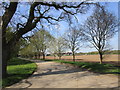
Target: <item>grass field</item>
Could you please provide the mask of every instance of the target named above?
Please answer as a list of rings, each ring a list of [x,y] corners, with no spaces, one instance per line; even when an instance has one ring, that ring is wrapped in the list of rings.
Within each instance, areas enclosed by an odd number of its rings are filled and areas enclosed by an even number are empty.
[[[120,67],[115,65],[106,63],[102,64],[95,62],[96,63],[88,62],[79,62],[75,61],[77,62],[69,61],[54,59],[55,60],[51,59],[46,59],[43,61],[52,61],[60,63],[70,64],[78,67],[82,70],[85,70],[97,73],[106,74],[118,74],[116,75],[120,74]],[[44,59],[39,59],[42,60]]]
[[[23,60],[16,58],[11,59],[8,63],[7,69],[8,75],[8,77],[4,79],[3,79],[2,83],[2,87],[8,86],[20,81],[21,80],[28,77],[29,76],[33,73],[37,66],[36,65],[36,64],[30,61]]]
[[[99,59],[99,55],[78,55],[80,56],[76,56],[76,61],[81,62],[99,62],[100,60]],[[105,55],[103,61],[104,62],[115,64],[118,64],[118,57],[120,56],[116,55]],[[72,61],[72,56],[62,56],[62,60],[67,61]],[[46,59],[58,59],[58,57],[48,56],[46,56]]]
[[[82,69],[84,70],[88,70],[93,72],[105,74],[120,74],[120,70],[119,72],[120,68],[120,67],[115,67],[114,65],[110,64],[101,64],[97,63],[83,62],[77,62],[69,61],[68,61],[59,60],[55,62],[58,62],[63,63],[70,64],[78,66]]]

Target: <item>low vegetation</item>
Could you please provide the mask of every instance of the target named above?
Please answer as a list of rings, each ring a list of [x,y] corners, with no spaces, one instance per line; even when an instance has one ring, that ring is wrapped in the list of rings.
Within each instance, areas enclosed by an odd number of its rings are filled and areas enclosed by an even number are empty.
[[[79,69],[91,71],[96,73],[107,74],[120,74],[120,69],[119,71],[120,67],[118,66],[117,66],[110,64],[103,64],[97,63],[83,62],[75,62],[71,61],[57,60],[51,60],[49,59],[44,61],[53,61],[61,63],[70,64],[75,65],[79,67],[81,68]]]
[[[11,59],[8,63],[7,69],[8,75],[8,77],[4,79],[3,79],[2,83],[2,87],[5,87],[13,84],[18,82],[23,79],[28,77],[29,76],[34,72],[36,68],[36,64],[30,61],[23,60],[16,58]]]

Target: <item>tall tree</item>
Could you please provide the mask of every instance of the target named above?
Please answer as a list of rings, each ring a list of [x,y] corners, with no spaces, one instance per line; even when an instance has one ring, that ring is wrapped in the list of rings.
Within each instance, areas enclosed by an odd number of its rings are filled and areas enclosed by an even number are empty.
[[[67,44],[69,48],[72,52],[73,58],[74,63],[75,61],[75,54],[78,49],[79,51],[80,45],[80,43],[82,39],[83,34],[81,29],[77,29],[76,27],[71,27],[66,36],[65,39],[67,42]]]
[[[10,58],[10,54],[12,53],[12,49],[13,49],[15,45],[23,35],[35,28],[38,24],[39,22],[41,26],[42,24],[42,22],[47,22],[51,24],[53,24],[53,22],[58,21],[69,18],[71,16],[73,16],[78,13],[82,13],[86,11],[87,9],[87,4],[84,2],[77,3],[75,2],[66,3],[62,2],[33,2],[29,4],[25,4],[29,7],[27,11],[29,12],[25,12],[19,13],[19,8],[22,3],[20,2],[3,2],[3,13],[4,11],[2,18],[2,51],[3,49],[2,56],[2,76],[4,79],[7,75],[6,66],[7,68],[7,62]],[[11,24],[11,22],[14,27],[15,28],[13,37],[11,39],[9,42],[6,42],[6,28]],[[59,16],[58,14],[56,18],[56,15],[52,13],[54,13],[55,12],[50,12],[54,10],[55,11],[59,11]],[[25,20],[20,20],[23,19]],[[24,14],[25,13],[27,14]]]
[[[98,7],[96,5],[96,8],[91,16],[87,19],[83,28],[84,28],[85,36],[86,40],[90,42],[98,51],[100,56],[100,63],[102,63],[104,51],[106,49],[107,41],[114,36],[114,35],[116,31],[115,27],[117,26],[117,20],[115,16],[111,13],[106,10],[104,6]]]

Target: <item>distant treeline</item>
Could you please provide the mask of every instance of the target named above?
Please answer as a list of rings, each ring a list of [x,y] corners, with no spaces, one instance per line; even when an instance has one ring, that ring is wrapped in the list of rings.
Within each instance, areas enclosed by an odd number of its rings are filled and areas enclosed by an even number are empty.
[[[103,54],[120,54],[120,50],[107,50],[103,52],[105,53]],[[99,53],[96,51],[93,52],[83,53],[82,52],[78,53],[75,54],[77,55],[95,55]]]

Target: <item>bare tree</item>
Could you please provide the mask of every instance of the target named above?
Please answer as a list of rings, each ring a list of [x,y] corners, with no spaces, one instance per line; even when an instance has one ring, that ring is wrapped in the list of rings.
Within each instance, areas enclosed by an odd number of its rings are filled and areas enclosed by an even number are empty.
[[[111,38],[112,38],[116,31],[115,27],[117,26],[117,20],[115,16],[111,13],[106,10],[104,6],[98,7],[97,5],[92,15],[87,19],[83,28],[84,30],[85,35],[85,39],[91,43],[98,51],[100,56],[100,63],[102,63],[104,51],[106,49],[107,41]]]
[[[67,42],[67,44],[69,48],[72,52],[73,58],[74,63],[75,61],[75,54],[78,49],[79,51],[80,45],[80,43],[82,39],[82,30],[80,29],[75,28],[77,27],[71,27],[69,31],[68,31],[66,36],[65,39]]]

